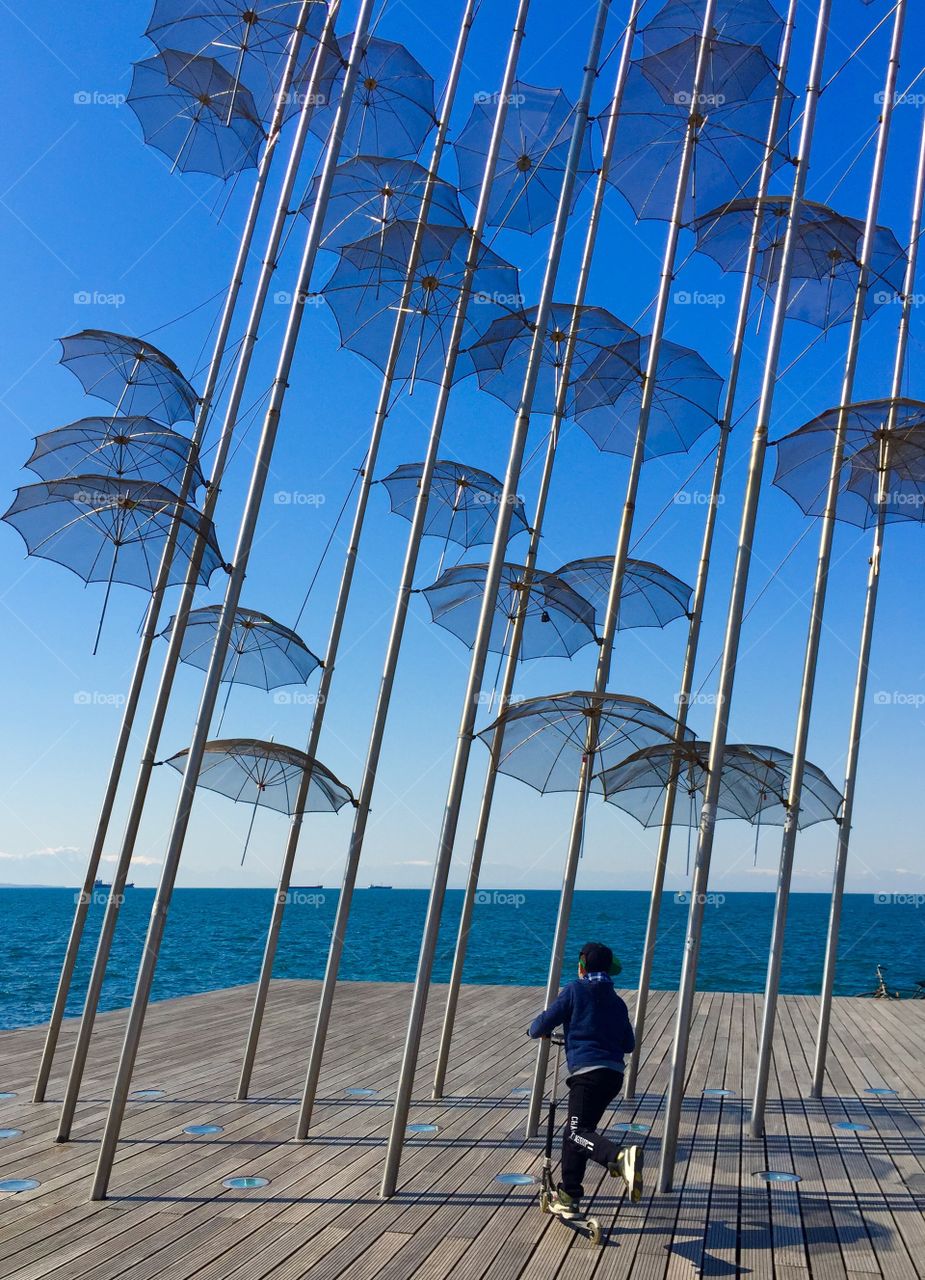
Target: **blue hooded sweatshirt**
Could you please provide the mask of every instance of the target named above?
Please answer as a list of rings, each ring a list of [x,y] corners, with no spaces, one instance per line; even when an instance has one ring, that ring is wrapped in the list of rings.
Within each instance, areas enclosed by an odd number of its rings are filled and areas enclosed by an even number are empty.
[[[625,1054],[633,1051],[635,1039],[626,1004],[616,992],[611,978],[608,974],[594,973],[572,981],[562,989],[553,1004],[533,1020],[528,1033],[532,1039],[550,1035],[558,1026],[563,1026],[568,1067],[572,1073],[594,1067],[608,1067],[623,1071]]]

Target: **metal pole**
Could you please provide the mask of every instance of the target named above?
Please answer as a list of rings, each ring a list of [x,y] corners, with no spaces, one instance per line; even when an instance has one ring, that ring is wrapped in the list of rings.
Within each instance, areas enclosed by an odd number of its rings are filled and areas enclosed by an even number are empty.
[[[524,563],[524,586],[512,627],[499,698],[498,715],[502,715],[510,701],[516,677],[531,583],[538,553],[562,422],[565,417],[573,360],[594,252],[602,207],[607,187],[625,86],[629,70],[638,15],[645,0],[634,0],[628,20],[603,146],[603,151],[577,280],[572,322],[565,344],[562,367],[537,496],[535,513]],[[492,807],[504,729],[500,727],[493,737],[470,862],[447,997],[432,1096],[440,1099],[443,1095],[474,904]]]
[[[361,0],[348,62],[311,217],[274,382],[253,465],[249,489],[242,516],[232,570],[230,574],[183,777],[174,820],[165,855],[162,873],[152,912],[90,1198],[97,1201],[106,1195],[166,918],[190,816],[208,734],[219,692],[222,672],[262,502],[318,249],[321,243],[325,213],[357,80],[374,0]]]
[[[476,716],[494,617],[494,612],[507,548],[511,520],[530,423],[535,390],[545,357],[546,331],[568,226],[592,96],[599,71],[600,53],[610,9],[610,0],[599,0],[581,87],[574,113],[574,119],[535,322],[536,326],[527,363],[519,408],[515,417],[508,462],[485,583],[483,601],[473,650],[425,923],[380,1192],[383,1199],[392,1196],[396,1187],[422,1033],[428,992]]]
[[[634,451],[627,480],[626,496],[618,533],[602,637],[593,687],[595,695],[607,691],[639,482],[645,454],[645,442],[657,387],[658,365],[676,265],[677,251],[698,131],[703,122],[700,107],[711,52],[716,0],[706,0],[691,96],[691,107],[679,166],[674,202],[665,246],[643,386]],[[547,983],[546,1004],[550,1004],[558,991],[586,819],[597,746],[597,724],[589,719],[587,744],[579,780]],[[548,1042],[540,1040],[527,1116],[526,1132],[529,1137],[536,1134],[548,1064]]]
[[[885,527],[885,491],[887,471],[886,465],[880,484],[878,519],[873,542],[859,649],[858,667],[849,738],[843,808],[838,828],[835,866],[813,1071],[812,1096],[818,1098],[823,1094],[842,905],[858,770],[864,707],[866,701],[871,647],[875,619]],[[903,303],[898,332],[891,396],[895,400],[901,396],[909,336],[925,204],[925,128],[923,124],[916,177],[909,251],[903,290]]]
[[[763,205],[773,171],[798,0],[790,0],[784,23],[778,63],[778,84],[772,108],[765,155],[760,173],[753,226],[749,245],[733,343],[730,371],[726,386],[717,451],[705,519],[700,560],[692,603],[678,699],[678,741],[686,729],[699,645],[717,515],[720,500],[753,292],[763,224]],[[634,1018],[636,1044],[627,1068],[623,1095],[628,1099],[634,1098],[639,1067],[676,799],[679,774],[679,761],[673,760],[670,767],[656,857]]]
[[[60,1142],[68,1140],[79,1094],[101,992],[128,875],[178,665],[189,616],[195,602],[197,572],[206,542],[197,538],[191,555],[190,574],[179,599],[145,742],[85,1000],[83,1013],[63,1100],[56,1140]],[[203,515],[211,521],[221,492],[221,483],[234,436],[252,356],[285,228],[318,87],[340,2],[332,3],[319,43],[296,128],[245,331],[238,349],[237,364],[218,440]]]
[[[751,1137],[762,1136],[779,992],[782,958],[810,724],[821,635],[841,481],[848,406],[852,400],[869,285],[870,266],[874,249],[888,143],[899,69],[907,0],[897,0],[865,227],[840,403],[843,407],[836,430],[825,508],[821,523],[820,543],[808,631],[781,851],[750,1127]]]
[[[716,809],[728,731],[729,713],[743,616],[771,410],[773,403],[802,201],[805,189],[823,71],[832,0],[820,0],[789,214],[782,252],[756,424],[754,429],[725,637],[700,829],[692,883],[691,900],[680,983],[659,1177],[659,1190],[668,1191],[672,1186],[686,1070],[688,1041],[715,825]]]
[[[389,414],[395,374],[403,345],[404,334],[423,233],[426,228],[468,40],[479,0],[467,0],[443,100],[441,115],[410,252],[402,299],[397,309],[394,328],[360,483],[351,531],[340,582],[306,748],[307,755],[313,759],[317,753],[351,591],[365,517],[385,425]],[[301,780],[284,856],[264,951],[236,1097],[243,1101],[248,1095],[288,892],[302,829],[302,809],[311,777],[305,774]]]
[[[44,1101],[85,924],[133,728],[152,646],[158,630],[160,611],[168,583],[180,520],[170,528],[147,610],[98,821],[88,861],[83,888],[79,895],[48,1027],[32,1101]],[[279,88],[274,115],[259,167],[229,286],[226,295],[192,436],[190,462],[185,469],[177,495],[181,504],[186,502],[192,489],[195,472],[194,462],[206,431],[215,392],[265,190],[282,125],[309,12],[316,0],[308,0],[302,5]]]
[[[303,1140],[309,1131],[358,868],[362,851],[404,629],[428,507],[430,487],[437,458],[470,298],[472,280],[481,254],[481,237],[486,225],[489,201],[518,61],[530,0],[519,0],[494,121],[479,198],[471,231],[471,239],[450,335],[443,376],[441,380],[406,549],[406,554],[397,594],[387,650],[349,845],[316,1019],[295,1137]]]

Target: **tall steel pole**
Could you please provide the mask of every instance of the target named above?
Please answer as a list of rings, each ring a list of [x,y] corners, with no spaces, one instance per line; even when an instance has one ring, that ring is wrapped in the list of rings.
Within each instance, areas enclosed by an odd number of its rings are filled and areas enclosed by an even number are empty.
[[[305,753],[314,759],[318,749],[349,601],[364,522],[384,429],[390,410],[394,381],[403,342],[423,234],[426,228],[468,41],[479,0],[466,1],[442,104],[441,115],[411,247],[402,298],[399,304],[356,501],[354,516],[346,553]],[[248,1095],[284,912],[303,823],[302,810],[311,779],[305,774],[300,784],[278,883],[247,1038],[237,1093],[238,1100]]]
[[[876,611],[885,529],[889,467],[885,456],[878,499],[878,517],[873,540],[859,648],[858,666],[849,737],[843,807],[838,829],[835,866],[813,1071],[812,1097],[820,1098],[823,1093],[842,907],[859,761],[864,710],[867,694],[870,656]],[[891,392],[893,400],[901,397],[913,305],[925,200],[925,128],[923,124],[916,177],[911,231]]]
[[[686,729],[698,653],[718,509],[720,501],[753,293],[763,225],[763,205],[773,173],[798,0],[790,0],[784,23],[778,61],[778,83],[771,114],[765,155],[760,172],[753,225],[747,256],[732,349],[731,365],[726,387],[710,493],[706,513],[700,558],[692,603],[678,698],[678,741]],[[624,1095],[628,1100],[634,1097],[641,1055],[648,1001],[679,779],[679,760],[674,759],[671,764],[667,783],[659,841],[656,856],[634,1017],[635,1045],[625,1076]]]
[[[394,1194],[405,1137],[429,987],[472,740],[496,604],[537,383],[545,358],[546,332],[570,216],[593,92],[599,72],[600,53],[610,9],[610,0],[599,0],[581,88],[573,115],[573,126],[535,321],[535,328],[512,434],[509,456],[486,577],[481,611],[473,650],[422,940],[381,1185],[380,1194],[384,1199]]]
[[[309,1131],[358,869],[366,831],[408,609],[428,509],[430,490],[449,402],[475,274],[482,250],[481,238],[487,222],[489,203],[528,13],[530,0],[519,0],[489,144],[479,198],[472,225],[470,243],[450,332],[444,369],[439,388],[406,549],[362,778],[318,1007],[295,1137],[304,1139]]]
[[[179,527],[179,520],[169,530],[144,621],[139,648],[126,697],[117,740],[85,874],[85,879],[76,907],[49,1022],[32,1101],[44,1102],[73,975],[131,736],[152,647],[158,631],[160,612],[168,584]],[[184,471],[178,493],[180,504],[187,503],[193,488],[196,458],[204,438],[259,215],[296,70],[309,12],[319,0],[306,0],[301,6],[277,95],[275,109],[257,174],[231,278],[229,282],[192,434],[191,460]]]
[[[762,1136],[780,983],[780,976],[808,740],[842,472],[848,406],[852,400],[866,306],[892,116],[897,85],[907,0],[897,0],[875,155],[841,397],[842,408],[835,434],[830,474],[821,526],[820,543],[808,631],[781,851],[750,1127],[752,1137]]]
[[[638,16],[645,0],[634,0],[627,24],[603,145],[602,156],[578,274],[570,329],[565,342],[562,365],[528,546],[524,561],[524,586],[511,629],[499,696],[498,715],[502,715],[510,701],[516,679],[531,584],[538,554],[562,423],[565,417],[573,363],[604,199],[607,190],[624,91],[630,66]],[[475,898],[489,825],[504,729],[500,725],[490,743],[490,753],[464,895],[438,1053],[433,1090],[434,1099],[443,1096]]]
[[[687,1053],[718,800],[729,724],[729,717],[765,456],[791,280],[794,254],[820,93],[832,0],[819,0],[819,4],[791,202],[782,252],[757,417],[753,436],[724,644],[695,865],[678,1000],[658,1187],[665,1192],[672,1188],[677,1139],[686,1074]]]
[[[158,890],[154,902],[95,1174],[91,1198],[98,1201],[106,1195],[160,946],[192,807],[231,635],[268,476],[318,249],[321,243],[328,200],[364,52],[374,0],[361,0],[341,93],[321,173],[278,364],[256,453],[233,561],[185,769]]]
[[[679,164],[674,200],[662,262],[633,454],[627,480],[626,495],[618,533],[601,641],[592,692],[605,694],[609,680],[621,598],[649,423],[655,397],[661,348],[677,261],[677,251],[698,133],[705,120],[700,110],[712,51],[714,20],[717,0],[706,0],[690,99],[691,105]],[[559,988],[579,862],[583,845],[587,812],[597,752],[597,724],[589,718],[587,743],[580,769],[546,989],[546,1005],[553,1003]],[[527,1113],[526,1132],[529,1137],[536,1133],[547,1075],[549,1042],[540,1040]]]
[[[204,539],[194,544],[188,580],[181,591],[148,729],[92,969],[62,1105],[56,1140],[62,1142],[69,1139],[107,966],[140,825],[189,618],[195,601],[198,568],[205,545]],[[238,350],[234,376],[217,443],[203,516],[210,521],[215,511],[238,420],[251,361],[271,283],[275,271],[315,102],[340,2],[336,0],[329,8],[328,19],[320,40],[293,139],[246,326]]]

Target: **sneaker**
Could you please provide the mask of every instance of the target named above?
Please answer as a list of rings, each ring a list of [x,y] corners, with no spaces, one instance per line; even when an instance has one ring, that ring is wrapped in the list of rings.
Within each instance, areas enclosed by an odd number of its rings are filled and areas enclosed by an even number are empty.
[[[551,1198],[549,1204],[549,1212],[565,1219],[573,1219],[580,1216],[580,1201],[578,1197],[573,1197],[560,1188]]]
[[[615,1177],[619,1176],[623,1178],[632,1201],[636,1202],[640,1201],[642,1193],[642,1174],[644,1155],[642,1147],[637,1145],[622,1149],[609,1167],[610,1174]]]

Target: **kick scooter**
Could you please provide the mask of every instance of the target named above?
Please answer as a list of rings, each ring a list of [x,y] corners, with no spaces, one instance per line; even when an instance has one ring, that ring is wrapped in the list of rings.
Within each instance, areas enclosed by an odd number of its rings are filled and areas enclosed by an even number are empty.
[[[550,1204],[557,1191],[552,1171],[553,1160],[552,1156],[555,1133],[556,1115],[558,1103],[557,1094],[560,1073],[561,1055],[564,1038],[560,1036],[552,1036],[551,1041],[556,1047],[552,1087],[549,1105],[543,1164],[541,1174],[540,1208],[543,1213],[550,1213]],[[591,1243],[597,1245],[602,1242],[602,1229],[599,1220],[579,1212],[567,1218],[559,1214],[554,1215],[567,1226],[586,1236]]]

